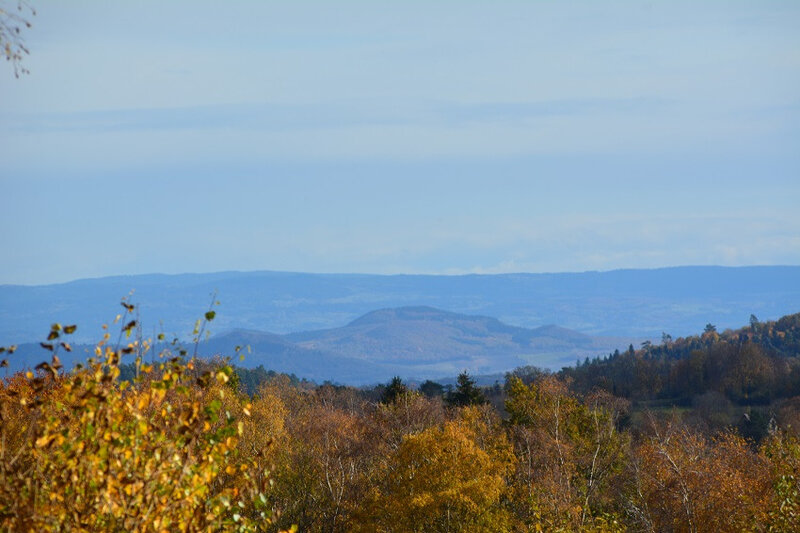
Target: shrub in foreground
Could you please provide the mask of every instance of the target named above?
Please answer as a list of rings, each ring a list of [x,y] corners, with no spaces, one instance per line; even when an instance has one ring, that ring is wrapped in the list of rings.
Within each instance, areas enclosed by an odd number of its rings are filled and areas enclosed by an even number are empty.
[[[236,395],[226,384],[234,373],[226,364],[200,373],[192,362],[165,353],[159,365],[146,365],[136,358],[137,378],[130,382],[119,380],[121,357],[147,350],[141,341],[111,347],[107,333],[86,365],[67,374],[61,373],[57,349],[70,349],[66,342],[55,344],[75,328],[55,324],[44,347],[53,353],[50,362],[38,365],[36,373],[18,374],[0,385],[0,531],[63,530],[192,531],[210,530],[253,531],[268,528],[273,517],[266,498],[268,479],[256,463],[236,451],[245,425],[222,407]],[[121,330],[128,338],[135,324],[133,320]],[[241,406],[242,414],[249,415],[248,405]]]

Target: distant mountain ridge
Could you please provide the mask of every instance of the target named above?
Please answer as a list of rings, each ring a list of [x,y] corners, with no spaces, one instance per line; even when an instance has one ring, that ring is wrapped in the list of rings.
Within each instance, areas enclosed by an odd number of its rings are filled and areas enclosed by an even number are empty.
[[[453,376],[465,370],[475,374],[501,373],[519,366],[531,364],[556,368],[573,363],[578,359],[611,351],[632,339],[594,337],[555,326],[528,329],[507,325],[492,317],[465,315],[422,306],[375,310],[342,327],[283,335],[247,329],[235,329],[212,337],[198,345],[198,354],[204,357],[233,356],[237,346],[243,347],[244,360],[233,362],[248,367],[263,365],[266,369],[293,374],[318,381],[330,380],[350,384],[359,384],[385,381],[395,375],[423,379]],[[36,344],[22,345],[11,361],[13,370],[35,366],[46,354]],[[91,349],[90,345],[78,346],[73,354],[61,354],[66,367],[83,360]]]
[[[341,327],[278,335],[267,333],[233,331],[212,338],[200,348],[204,354],[229,353],[232,345],[249,343],[251,352],[245,359],[248,366],[262,364],[267,368],[317,380],[336,380],[347,383],[384,381],[395,375],[411,378],[436,378],[455,375],[464,370],[482,374],[502,372],[527,364],[557,368],[574,363],[576,359],[608,352],[627,345],[632,339],[594,337],[556,326],[528,329],[507,325],[492,317],[461,314],[424,306],[376,309]]]
[[[94,342],[102,333],[100,326],[113,320],[120,299],[134,289],[132,301],[139,305],[144,331],[148,336],[160,331],[183,338],[191,332],[194,321],[205,312],[214,292],[221,303],[213,330],[218,331],[240,328],[280,333],[337,328],[376,309],[427,306],[465,314],[495,317],[506,324],[531,329],[552,323],[588,335],[660,338],[662,331],[675,336],[692,334],[711,322],[723,329],[746,323],[751,313],[766,321],[800,310],[800,266],[760,266],[756,267],[676,267],[648,270],[619,270],[604,272],[439,276],[416,275],[309,274],[282,272],[225,272],[202,274],[120,276],[41,286],[0,285],[0,345],[39,341],[53,322],[78,323],[77,341]]]
[[[328,352],[367,357],[373,360],[400,363],[412,361],[451,359],[473,355],[477,357],[488,355],[503,356],[513,353],[518,360],[524,356],[556,350],[568,352],[577,348],[587,349],[596,348],[595,339],[587,335],[554,326],[529,329],[507,325],[492,317],[459,314],[423,306],[374,310],[341,328],[290,334],[285,337],[304,347],[324,350]]]

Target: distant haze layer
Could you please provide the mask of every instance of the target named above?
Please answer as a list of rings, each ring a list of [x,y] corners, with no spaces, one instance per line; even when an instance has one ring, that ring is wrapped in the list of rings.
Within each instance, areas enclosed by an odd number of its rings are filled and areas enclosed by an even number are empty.
[[[528,328],[556,325],[591,335],[660,339],[662,331],[675,337],[700,332],[709,321],[721,329],[739,327],[747,323],[752,313],[762,320],[773,319],[800,310],[800,266],[770,267],[682,267],[648,270],[545,274],[464,275],[452,276],[416,275],[313,274],[280,272],[227,272],[204,274],[126,276],[80,280],[62,284],[37,286],[0,285],[0,345],[42,340],[54,322],[79,324],[75,340],[82,343],[98,341],[102,324],[111,322],[122,309],[117,302],[132,291],[131,302],[138,304],[144,336],[152,336],[159,332],[184,339],[190,336],[194,322],[207,310],[215,293],[220,303],[211,330],[217,334],[234,329],[247,329],[281,334],[340,327],[376,309],[406,306],[429,306],[452,312],[493,317],[509,325]]]

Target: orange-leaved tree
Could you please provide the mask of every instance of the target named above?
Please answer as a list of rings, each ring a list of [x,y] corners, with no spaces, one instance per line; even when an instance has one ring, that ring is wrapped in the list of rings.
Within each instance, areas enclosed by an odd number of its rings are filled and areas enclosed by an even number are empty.
[[[772,492],[769,465],[765,456],[756,452],[744,439],[732,432],[723,432],[710,439],[674,419],[659,423],[652,418],[650,434],[634,451],[635,489],[630,508],[643,529],[659,531],[719,532],[751,531],[764,530],[765,514],[769,512]]]

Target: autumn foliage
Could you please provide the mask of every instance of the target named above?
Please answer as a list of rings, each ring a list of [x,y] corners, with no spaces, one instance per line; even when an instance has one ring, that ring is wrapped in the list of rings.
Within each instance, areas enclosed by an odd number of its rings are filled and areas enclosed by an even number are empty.
[[[632,403],[601,389],[578,393],[568,376],[519,372],[508,376],[504,387],[480,392],[466,373],[449,394],[426,396],[396,379],[377,396],[366,390],[327,384],[318,386],[272,373],[251,395],[244,392],[235,369],[223,360],[208,362],[188,358],[186,351],[166,352],[153,364],[143,363],[147,342],[132,336],[136,323],[123,317],[119,340],[106,335],[86,365],[65,374],[57,358],[73,328],[55,325],[43,346],[51,355],[36,371],[5,378],[0,389],[0,530],[263,531],[465,532],[470,531],[800,531],[800,443],[792,427],[775,424],[760,442],[740,436],[733,427],[713,432],[677,411],[646,412],[632,425]],[[791,403],[786,403],[780,420],[795,420]],[[133,368],[133,378],[123,380],[121,370]],[[215,318],[211,311],[197,327]]]
[[[192,531],[203,530],[256,530],[273,519],[265,494],[268,484],[257,463],[239,450],[245,425],[222,406],[241,399],[226,385],[234,371],[225,365],[203,373],[196,372],[193,363],[174,358],[164,359],[156,366],[144,364],[137,358],[137,370],[142,374],[132,382],[119,380],[121,356],[137,351],[139,341],[111,348],[107,334],[86,366],[67,374],[60,373],[55,343],[42,343],[53,355],[50,363],[40,364],[37,373],[18,374],[5,382],[0,390],[0,414],[3,418],[0,439],[0,529],[9,531],[58,530]],[[57,340],[71,330],[55,324],[47,340]],[[131,320],[122,330],[128,335],[136,322]]]

